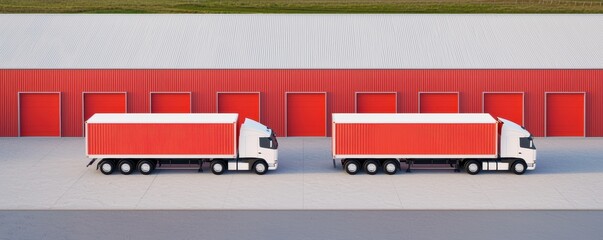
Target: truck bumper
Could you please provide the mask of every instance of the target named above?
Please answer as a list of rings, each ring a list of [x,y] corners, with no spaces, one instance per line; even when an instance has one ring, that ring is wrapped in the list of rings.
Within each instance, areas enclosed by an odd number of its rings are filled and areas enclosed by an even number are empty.
[[[274,166],[270,166],[269,164],[268,170],[276,170],[278,167],[278,161],[275,161]]]
[[[527,170],[535,170],[536,166],[536,163],[531,163],[533,164],[528,164]]]

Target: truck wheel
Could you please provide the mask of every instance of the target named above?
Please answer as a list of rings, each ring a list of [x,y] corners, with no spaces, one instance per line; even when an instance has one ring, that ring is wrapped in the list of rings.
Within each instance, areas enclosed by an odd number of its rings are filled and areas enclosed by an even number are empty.
[[[392,175],[396,173],[398,169],[399,165],[396,161],[392,160],[386,160],[383,165],[384,172],[389,175]]]
[[[135,168],[133,162],[129,160],[123,160],[118,163],[119,169],[119,170],[122,174],[127,175],[128,175],[135,171],[134,170]]]
[[[268,166],[265,161],[258,161],[254,164],[253,168],[255,173],[259,175],[262,175],[266,173],[268,169]]]
[[[351,175],[354,175],[358,173],[360,169],[360,167],[359,163],[355,160],[350,160],[346,162],[344,167],[346,172]]]
[[[109,175],[113,173],[115,167],[113,161],[111,160],[103,160],[99,163],[100,171],[105,175]]]
[[[225,164],[224,161],[220,160],[215,160],[213,161],[212,161],[210,166],[211,168],[212,173],[213,173],[216,175],[220,175],[224,173],[227,169]]]
[[[478,161],[472,160],[470,161],[469,161],[465,164],[465,168],[466,172],[472,175],[474,175],[478,174],[481,170],[481,166]]]
[[[364,170],[370,175],[375,175],[378,171],[379,164],[374,160],[367,160],[364,165]]]
[[[152,161],[148,160],[142,160],[138,165],[138,169],[140,173],[141,173],[144,175],[148,175],[153,172],[154,168],[155,170],[155,165]]]
[[[511,171],[517,175],[520,175],[526,172],[527,167],[526,163],[522,160],[517,160],[512,164]]]

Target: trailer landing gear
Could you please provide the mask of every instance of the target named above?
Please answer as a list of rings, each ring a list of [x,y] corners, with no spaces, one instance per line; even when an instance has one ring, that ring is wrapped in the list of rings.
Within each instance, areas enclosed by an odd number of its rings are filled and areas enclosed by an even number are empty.
[[[411,166],[413,165],[413,161],[411,160],[407,160],[406,163],[407,163],[407,167],[406,172],[409,173],[411,172]]]

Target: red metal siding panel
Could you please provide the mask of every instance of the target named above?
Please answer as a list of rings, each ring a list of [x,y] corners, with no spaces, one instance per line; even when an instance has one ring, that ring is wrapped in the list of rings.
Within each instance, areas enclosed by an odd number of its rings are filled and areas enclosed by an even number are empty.
[[[84,122],[96,113],[126,113],[126,93],[86,93],[83,95],[84,107]]]
[[[357,110],[356,108],[357,113],[397,113],[396,104],[396,93],[357,93],[356,98]]]
[[[548,93],[546,97],[546,136],[584,136],[584,93]]]
[[[583,70],[431,70],[297,70],[141,70],[11,70],[1,69],[0,74],[0,136],[18,136],[18,92],[62,92],[62,136],[82,136],[82,92],[128,92],[128,113],[149,113],[149,92],[190,92],[194,93],[192,112],[207,113],[216,113],[216,92],[262,92],[262,97],[260,118],[263,123],[284,135],[286,125],[285,92],[327,92],[327,122],[330,122],[330,113],[355,113],[355,92],[398,92],[398,113],[418,113],[418,92],[459,92],[462,97],[459,111],[465,113],[482,113],[482,92],[525,92],[525,126],[534,136],[545,136],[545,92],[586,92],[586,136],[603,137],[603,90],[603,69]],[[327,134],[331,133],[330,123],[327,127]]]
[[[88,149],[89,155],[146,155],[150,154],[165,155],[222,154],[235,155],[234,128],[232,124],[88,124]]]
[[[191,93],[151,93],[151,113],[191,113]]]
[[[520,125],[523,125],[523,116],[524,112],[523,107],[523,93],[484,93],[484,112],[489,113],[494,117],[501,117],[511,121]]]
[[[458,105],[459,107],[458,98],[458,93],[420,93],[420,113],[459,113]]]
[[[443,155],[458,154],[462,155],[481,154],[487,154],[492,155],[496,154],[497,124],[491,124],[335,124],[335,154],[346,155],[385,154],[436,155]]]
[[[326,136],[326,97],[324,93],[287,93],[287,136]]]
[[[20,136],[52,136],[57,137],[61,135],[60,126],[60,93],[22,93],[19,95],[20,99]]]

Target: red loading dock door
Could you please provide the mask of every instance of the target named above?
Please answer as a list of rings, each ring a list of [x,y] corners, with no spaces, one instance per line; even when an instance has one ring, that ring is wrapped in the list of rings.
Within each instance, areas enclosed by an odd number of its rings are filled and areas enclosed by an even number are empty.
[[[459,111],[458,93],[419,93],[419,106],[420,104],[419,111],[421,113],[458,113]]]
[[[323,137],[326,136],[326,93],[286,93],[286,131],[287,136],[319,136]]]
[[[577,136],[581,137],[585,136],[585,93],[546,93],[546,136]]]
[[[90,117],[96,113],[127,113],[126,106],[126,93],[83,93],[83,112],[84,122],[88,120]]]
[[[494,117],[501,117],[514,122],[520,125],[524,126],[524,110],[523,93],[484,93],[483,98],[484,109],[482,110],[486,113],[490,113]]]
[[[243,123],[245,118],[248,118],[260,122],[260,93],[217,93],[218,103],[217,101],[218,107],[217,106],[218,113],[238,113],[237,133]]]
[[[57,137],[61,136],[61,126],[60,93],[19,93],[19,136],[48,136]]]
[[[356,93],[356,113],[397,113],[396,104],[396,93]]]
[[[151,105],[151,113],[191,113],[191,93],[151,93],[150,97]]]

